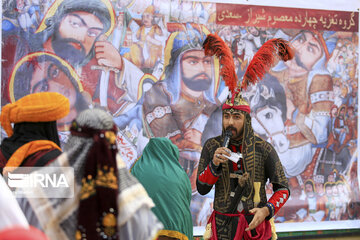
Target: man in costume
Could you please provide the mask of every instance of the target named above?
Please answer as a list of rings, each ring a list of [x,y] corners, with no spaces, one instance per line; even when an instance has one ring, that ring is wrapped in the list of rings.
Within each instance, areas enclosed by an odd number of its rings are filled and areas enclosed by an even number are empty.
[[[269,221],[285,203],[289,197],[288,184],[281,163],[273,146],[255,135],[251,126],[250,107],[241,95],[240,86],[236,87],[237,78],[230,50],[218,36],[210,34],[204,42],[205,54],[218,56],[222,65],[221,74],[231,93],[223,106],[223,134],[207,140],[202,150],[197,177],[197,188],[200,194],[207,194],[215,183],[214,211],[208,222],[207,231],[203,238],[218,239],[270,239],[272,235]],[[277,52],[281,59],[287,60],[292,58],[292,52],[286,41],[279,39],[273,39],[264,44],[254,57],[243,77],[242,89],[246,89],[247,85],[261,79],[275,59],[274,53]],[[266,199],[265,185],[268,179],[272,183],[274,193],[270,199]],[[233,161],[228,160],[231,155]]]
[[[62,155],[57,158],[49,167],[64,167],[69,166],[74,168],[74,198],[49,198],[49,190],[40,187],[34,188],[36,192],[40,191],[43,195],[38,198],[25,198],[29,203],[26,216],[30,224],[40,227],[50,239],[76,240],[107,239],[154,239],[162,226],[150,209],[155,206],[143,187],[129,172],[118,153],[116,145],[116,128],[111,115],[100,109],[87,109],[79,114],[72,124],[71,135]],[[66,193],[67,188],[61,188],[56,192],[60,194]]]
[[[167,42],[165,53],[165,74],[160,82],[159,80],[144,96],[143,111],[143,116],[148,137],[168,137],[179,148],[180,154],[179,161],[187,173],[190,178],[193,191],[196,192],[196,172],[201,150],[201,139],[207,122],[211,115],[220,105],[220,101],[217,94],[219,86],[218,76],[216,78],[214,65],[216,60],[209,56],[205,56],[202,47],[202,43],[205,38],[205,29],[197,29],[188,23],[186,26],[179,24],[178,29],[172,33]]]
[[[149,142],[146,146],[140,159],[134,165],[131,172],[141,183],[155,204],[155,208],[152,209],[155,214],[164,225],[164,229],[159,232],[159,239],[169,239],[189,240],[193,239],[193,227],[192,218],[190,210],[191,193],[192,193],[189,179],[179,162],[179,149],[167,138],[151,138]]]
[[[28,95],[11,104],[8,104],[2,108],[0,119],[1,119],[1,125],[6,132],[8,137],[3,140],[0,146],[0,171],[5,167],[43,166],[48,164],[61,154],[61,150],[56,121],[66,116],[69,112],[69,100],[61,94],[52,92],[42,92]],[[11,123],[14,123],[14,128],[12,128]]]

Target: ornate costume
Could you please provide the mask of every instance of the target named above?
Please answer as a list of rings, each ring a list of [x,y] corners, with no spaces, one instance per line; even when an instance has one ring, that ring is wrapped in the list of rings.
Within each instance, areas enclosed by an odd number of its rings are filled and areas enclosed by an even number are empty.
[[[254,135],[251,124],[250,109],[249,104],[242,98],[240,89],[235,86],[237,77],[234,70],[231,54],[216,36],[210,34],[204,44],[205,53],[219,55],[222,66],[221,73],[231,92],[227,100],[223,105],[223,112],[241,112],[245,117],[241,141],[230,139],[228,147],[233,153],[241,153],[242,155],[237,163],[230,161],[224,162],[217,166],[213,162],[214,152],[223,145],[225,134],[223,129],[223,135],[208,139],[203,148],[200,160],[197,178],[197,188],[200,194],[207,194],[215,184],[214,210],[207,227],[212,230],[210,236],[204,236],[205,239],[271,239],[271,227],[269,221],[284,204],[289,197],[288,184],[280,161],[274,148],[269,143]],[[280,56],[286,60],[292,57],[292,53],[286,42],[280,39],[275,39],[264,44],[263,48],[256,55],[245,73],[242,88],[246,88],[249,83],[261,78],[273,60],[273,52],[277,51]],[[252,231],[244,231],[254,216],[248,212],[255,207],[260,208],[266,206],[269,210],[270,216]],[[274,194],[268,201],[266,197],[265,186],[268,179],[273,185]]]
[[[154,239],[162,225],[151,211],[154,204],[143,187],[129,172],[125,164],[117,153],[116,140],[116,126],[112,120],[112,116],[100,109],[89,109],[82,112],[73,122],[71,129],[71,135],[63,153],[48,166],[51,167],[73,167],[75,175],[73,181],[74,196],[70,198],[59,198],[55,200],[49,197],[49,191],[38,186],[33,190],[42,194],[41,198],[29,198],[25,193],[24,203],[28,202],[27,209],[23,209],[30,225],[40,226],[50,239],[145,239]],[[66,188],[59,188],[56,192],[60,194],[68,191]]]

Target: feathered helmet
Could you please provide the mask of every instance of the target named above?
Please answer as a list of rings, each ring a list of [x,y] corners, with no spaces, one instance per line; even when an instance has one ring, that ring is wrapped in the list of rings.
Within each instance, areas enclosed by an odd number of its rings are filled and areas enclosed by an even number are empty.
[[[203,46],[206,55],[210,55],[211,56],[216,55],[220,60],[221,67],[220,74],[230,92],[226,101],[223,105],[222,109],[232,111],[244,111],[250,114],[250,105],[241,95],[242,90],[245,90],[250,83],[254,84],[263,78],[264,74],[268,71],[276,59],[277,54],[281,60],[286,61],[292,59],[294,55],[294,52],[287,41],[279,38],[269,40],[262,45],[249,64],[243,77],[241,82],[238,83],[238,79],[236,74],[235,67],[231,50],[223,40],[216,34],[209,34],[205,40]]]

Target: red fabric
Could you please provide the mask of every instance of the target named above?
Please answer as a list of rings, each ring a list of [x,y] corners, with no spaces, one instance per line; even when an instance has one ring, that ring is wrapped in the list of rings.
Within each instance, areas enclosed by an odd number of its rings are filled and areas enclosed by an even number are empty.
[[[50,152],[55,150],[55,148],[50,148],[52,149],[47,149],[39,151],[30,156],[26,158],[26,160],[22,162],[21,167],[31,167],[35,166],[38,160],[46,154]],[[51,159],[45,164],[47,165],[53,162],[56,158],[52,159]]]
[[[4,229],[0,232],[0,240],[48,240],[48,239],[45,234],[36,228],[31,226],[30,227],[29,229],[22,227],[12,227]]]
[[[281,60],[285,61],[290,60],[294,57],[294,51],[290,46],[288,41],[278,38],[272,39],[264,43],[256,53],[249,64],[245,73],[244,76],[241,88],[245,90],[250,83],[254,84],[263,78],[264,74],[268,71],[273,64],[275,60],[275,55],[279,56]]]
[[[210,185],[211,185],[215,184],[219,177],[214,176],[210,169],[209,164],[202,173],[200,173],[199,177],[199,181],[204,182],[202,183],[206,183]]]
[[[205,55],[210,56],[216,55],[219,58],[221,67],[220,74],[225,83],[226,87],[227,85],[232,93],[236,87],[238,79],[236,74],[234,61],[233,59],[232,52],[227,44],[216,34],[209,34],[203,43],[203,47],[205,51]]]
[[[212,233],[210,240],[218,240],[217,233],[215,217],[215,214],[226,215],[224,216],[235,217],[239,217],[239,219],[238,223],[234,240],[243,240],[241,239],[250,240],[257,240],[267,239],[271,238],[272,233],[271,230],[271,226],[269,222],[270,221],[265,220],[260,224],[256,227],[257,236],[251,236],[251,231],[245,231],[245,229],[249,226],[245,218],[244,214],[240,213],[234,214],[226,214],[218,212],[214,210],[212,214],[209,219],[208,223],[211,223],[211,227]]]
[[[117,130],[116,125],[110,130],[99,130],[79,125],[74,119],[71,129],[71,135],[87,138],[93,138],[94,142],[88,151],[82,179],[82,191],[93,181],[94,191],[86,197],[80,198],[77,220],[77,229],[81,235],[85,234],[86,238],[81,239],[94,240],[103,239],[103,237],[107,239],[118,239],[116,227],[118,213],[117,210],[118,182],[118,173],[116,159],[117,150],[115,141]]]
[[[244,111],[248,113],[250,113],[251,112],[250,107],[251,106],[245,105],[241,105],[233,106],[235,105],[231,106],[227,104],[225,102],[222,107],[223,111],[225,109],[230,109],[232,108],[238,110]]]
[[[97,65],[97,58],[92,58],[89,63],[82,68],[81,81],[85,92],[89,93],[94,102],[100,103],[99,97],[94,93],[98,86],[98,80],[103,72],[100,70],[92,70],[91,67]],[[117,86],[115,82],[116,77],[114,72],[110,70],[109,77],[109,82],[107,102],[110,112],[114,114],[125,104],[125,100],[119,100],[125,93],[125,91]]]
[[[280,191],[276,191],[269,200],[268,202],[272,203],[274,205],[275,209],[274,216],[279,210],[285,203],[288,199],[289,198],[289,194],[288,190],[278,190]],[[283,199],[281,203],[281,198]]]

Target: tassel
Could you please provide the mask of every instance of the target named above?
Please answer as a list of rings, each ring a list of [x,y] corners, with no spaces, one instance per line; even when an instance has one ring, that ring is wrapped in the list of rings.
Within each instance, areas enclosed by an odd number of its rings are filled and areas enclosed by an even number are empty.
[[[226,86],[228,86],[230,91],[233,92],[237,85],[237,80],[238,80],[235,69],[235,66],[232,53],[230,49],[226,43],[216,34],[209,34],[203,43],[203,47],[205,51],[205,55],[210,56],[216,55],[220,60],[221,69],[220,70],[220,74],[225,83]]]
[[[211,239],[212,235],[211,223],[209,223],[206,225],[206,229],[204,235],[203,234],[203,239],[206,240]]]
[[[271,67],[275,60],[275,56],[278,55],[282,61],[286,61],[291,60],[294,56],[294,51],[290,46],[288,41],[278,38],[272,39],[264,43],[256,53],[248,66],[244,76],[241,88],[245,90],[250,83],[254,84],[261,80],[265,74]]]
[[[269,221],[271,226],[272,236],[271,240],[275,240],[279,239],[277,237],[275,225],[274,220],[274,218],[271,218]]]
[[[261,182],[254,182],[254,195],[253,199],[254,205],[256,208],[260,202],[260,192]]]
[[[245,172],[245,173],[238,177],[238,184],[242,187],[244,187],[246,183],[246,182],[249,178],[250,176],[248,172]]]

